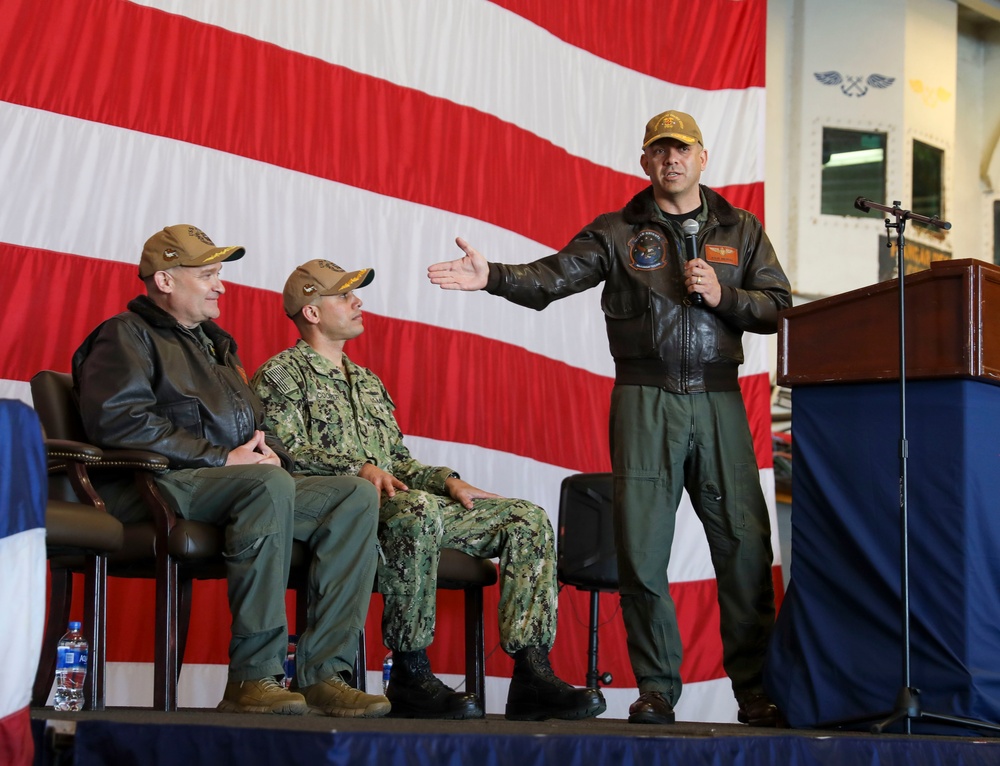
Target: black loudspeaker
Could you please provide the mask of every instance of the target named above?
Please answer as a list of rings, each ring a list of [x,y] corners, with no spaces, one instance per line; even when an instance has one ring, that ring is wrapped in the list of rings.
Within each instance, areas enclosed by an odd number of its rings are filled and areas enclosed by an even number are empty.
[[[618,590],[617,558],[615,550],[612,517],[612,473],[582,473],[566,477],[561,484],[558,529],[557,577],[561,581],[585,590]]]

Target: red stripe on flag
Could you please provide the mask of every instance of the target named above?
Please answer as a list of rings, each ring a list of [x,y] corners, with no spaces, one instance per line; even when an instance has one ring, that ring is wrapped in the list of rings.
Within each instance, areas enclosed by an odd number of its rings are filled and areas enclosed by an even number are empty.
[[[742,376],[738,379],[745,404],[757,462],[759,468],[773,468],[772,427],[770,407],[771,393],[770,375],[766,373]]]
[[[33,0],[12,0],[0,21],[0,100],[205,146],[382,194],[487,221],[553,247],[563,246],[586,222],[606,211],[618,209],[646,184],[643,180],[573,156],[549,142],[493,116],[216,27],[118,0],[93,0],[85,5],[69,0],[53,0],[47,13],[38,13]],[[733,204],[762,213],[763,189],[760,183],[719,189]]]
[[[25,707],[0,718],[0,763],[9,766],[27,766],[35,762],[35,755],[34,740],[31,728],[31,719],[29,707]]]
[[[446,441],[472,444],[586,472],[608,470],[607,418],[612,380],[512,345],[468,333],[366,313],[367,331],[346,349],[353,360],[379,373],[397,404],[399,422],[405,433]],[[0,285],[0,305],[6,305],[4,322],[10,337],[31,338],[32,342],[4,344],[0,351],[0,379],[27,380],[40,369],[69,370],[72,353],[101,321],[125,309],[127,302],[144,290],[133,265],[0,243],[0,257],[19,264]],[[241,358],[250,374],[267,358],[294,343],[297,335],[280,308],[280,295],[267,290],[228,283],[219,323],[236,338]],[[755,446],[760,467],[771,466],[767,375],[755,375],[741,380],[748,411],[754,415]],[[38,310],[57,298],[62,304],[63,316],[73,321],[38,322]],[[429,401],[463,401],[462,408],[435,408],[424,406]],[[491,413],[488,418],[467,418],[467,412]],[[432,365],[422,363],[427,357],[437,361]],[[572,430],[558,425],[573,422]]]
[[[766,0],[701,0],[697,3],[667,3],[660,0],[605,0],[601,2],[556,3],[549,0],[491,0],[497,4],[539,25],[560,39],[614,63],[668,82],[710,90],[765,87]]]
[[[684,652],[681,674],[685,684],[723,678],[717,585],[714,580],[671,583]],[[147,637],[154,618],[154,583],[149,580],[112,578],[109,582],[109,604],[128,604],[128,609],[108,609],[108,635],[117,638],[107,646],[109,662],[152,662],[152,647]],[[199,617],[191,622],[184,663],[226,664],[231,617],[227,608],[226,581],[194,581],[193,604]],[[585,682],[589,616],[589,593],[565,586],[560,590],[558,629],[553,661],[557,674],[580,686]],[[463,595],[456,591],[441,591],[438,595],[439,628],[428,652],[436,672],[464,675],[464,638],[461,623]],[[617,593],[606,593],[599,596],[600,670],[612,673],[615,687],[630,687],[635,683],[629,662]],[[498,610],[499,589],[495,586],[484,591],[484,612],[488,676],[510,677],[513,662],[499,648]],[[368,668],[379,669],[385,648],[381,641],[381,598],[374,596],[366,622]],[[82,614],[82,578],[76,576],[71,619],[79,619]],[[781,601],[781,571],[775,566],[776,595]],[[288,614],[294,616],[294,594],[288,593]]]
[[[382,377],[398,406],[398,419],[404,432],[435,439],[476,445],[582,471],[608,471],[607,417],[612,380],[506,343],[415,322],[393,319],[366,313],[367,332],[349,344],[348,354],[358,363],[372,368]],[[20,264],[0,285],[0,304],[6,307],[4,322],[12,337],[33,338],[33,342],[4,344],[0,353],[0,379],[27,380],[40,369],[69,370],[72,353],[101,321],[124,310],[128,301],[144,291],[134,265],[0,244],[0,258]],[[298,336],[281,309],[280,295],[270,291],[228,283],[219,323],[236,338],[240,357],[250,374],[267,358],[293,344]],[[39,309],[54,300],[64,301],[65,319],[59,322],[38,322]],[[426,407],[431,401],[463,401],[462,408]],[[574,422],[574,429],[538,426]],[[489,413],[488,417],[466,418],[468,412]]]

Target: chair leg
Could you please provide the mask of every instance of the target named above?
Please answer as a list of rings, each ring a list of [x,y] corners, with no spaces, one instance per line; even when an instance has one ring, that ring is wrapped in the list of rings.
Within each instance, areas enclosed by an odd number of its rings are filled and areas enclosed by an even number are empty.
[[[363,626],[359,635],[358,649],[356,655],[354,669],[354,685],[360,692],[367,692],[366,638],[365,630]]]
[[[88,566],[85,576],[84,598],[87,617],[85,624],[85,633],[89,647],[88,670],[84,688],[85,705],[92,710],[105,710],[106,674],[106,606],[107,560],[105,556],[90,556],[88,560]]]
[[[188,636],[192,603],[193,580],[187,578],[180,581],[178,585],[177,650],[176,666],[178,680],[182,670]]]
[[[590,592],[590,613],[588,659],[588,669],[586,677],[587,687],[594,689],[599,688],[598,667],[598,632],[599,610],[599,592],[595,590]]]
[[[466,692],[475,695],[481,709],[485,710],[485,649],[482,587],[473,587],[464,589],[466,682]]]
[[[164,551],[157,559],[156,629],[154,668],[154,709],[165,711],[175,711],[177,706],[176,696],[178,672],[178,569],[176,561]]]
[[[58,641],[66,630],[69,618],[73,584],[71,571],[63,569],[50,569],[50,591],[48,615],[43,635],[42,648],[33,688],[31,704],[38,707],[45,706],[54,681],[57,657],[56,649]]]
[[[308,589],[304,583],[299,585],[295,589],[295,597],[296,601],[295,616],[295,634],[300,635],[305,629],[308,624],[308,597],[307,593]]]

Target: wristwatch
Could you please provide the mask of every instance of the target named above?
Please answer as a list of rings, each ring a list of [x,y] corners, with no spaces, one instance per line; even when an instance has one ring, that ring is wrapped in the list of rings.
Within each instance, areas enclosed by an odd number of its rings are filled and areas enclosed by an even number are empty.
[[[444,481],[448,481],[447,480],[452,478],[461,479],[460,475],[457,472],[453,471],[444,477]]]

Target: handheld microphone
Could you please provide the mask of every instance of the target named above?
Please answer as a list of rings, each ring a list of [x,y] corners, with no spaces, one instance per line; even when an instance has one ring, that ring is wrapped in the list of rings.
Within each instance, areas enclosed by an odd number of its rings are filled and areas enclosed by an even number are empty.
[[[685,241],[686,257],[688,261],[694,260],[698,255],[697,234],[700,228],[698,222],[693,219],[687,219],[681,223],[681,228],[685,235]],[[687,295],[688,299],[692,305],[700,306],[704,306],[704,298],[701,293],[693,292]]]

